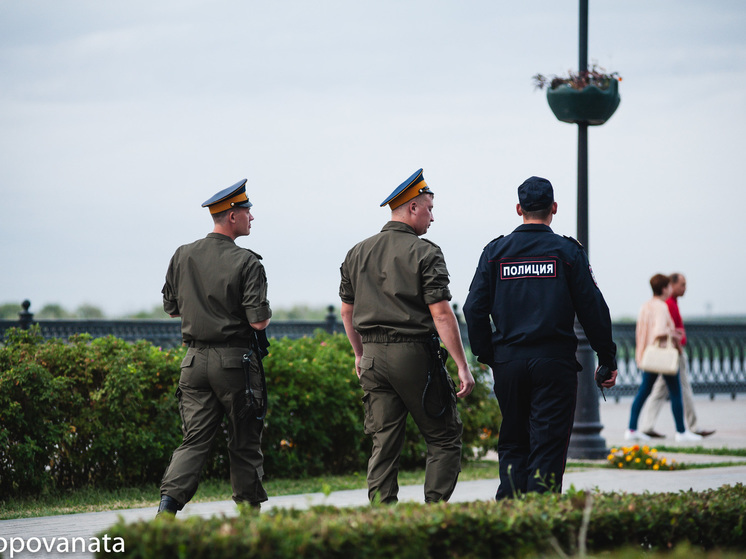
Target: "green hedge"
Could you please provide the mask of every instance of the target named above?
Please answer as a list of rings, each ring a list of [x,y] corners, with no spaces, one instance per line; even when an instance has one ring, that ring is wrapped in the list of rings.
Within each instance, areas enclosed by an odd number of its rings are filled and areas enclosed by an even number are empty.
[[[575,492],[559,496],[555,494],[530,495],[520,500],[428,505],[412,504],[344,509],[317,507],[307,511],[277,510],[258,514],[247,511],[237,518],[216,517],[210,518],[164,519],[128,524],[121,521],[104,532],[111,538],[123,538],[126,553],[115,555],[121,559],[175,557],[231,559],[343,557],[347,559],[391,557],[412,559],[458,557],[486,558],[535,556],[536,552],[556,556],[558,547],[564,553],[577,553],[583,545],[587,551],[597,552],[631,546],[641,550],[666,549],[685,542],[704,549],[723,548],[746,550],[746,486],[740,485],[710,491],[636,495]]]
[[[57,340],[43,342],[38,330],[12,330],[7,333],[5,347],[0,349],[0,493],[8,495],[29,494],[52,488],[71,488],[89,484],[117,486],[156,480],[162,475],[172,450],[180,441],[178,418],[175,411],[173,394],[181,357],[178,351],[165,352],[145,342],[133,344],[111,337],[92,340],[89,335],[74,336],[67,344]]]
[[[0,348],[0,495],[17,495],[88,485],[119,487],[158,482],[181,438],[180,423],[174,395],[185,348],[164,351],[147,342],[129,343],[113,337],[92,339],[89,335],[76,335],[66,342],[43,340],[37,328],[27,331],[11,329],[6,333],[5,346]],[[265,471],[271,477],[297,477],[327,473],[342,473],[365,470],[371,442],[363,433],[362,393],[354,372],[354,356],[344,335],[329,335],[320,331],[313,338],[271,340],[270,354],[264,361],[268,379],[269,407],[264,435]],[[490,397],[489,389],[482,381],[471,396],[459,402],[464,428],[464,444],[481,454],[495,448],[500,417],[496,400]],[[424,464],[425,446],[414,425],[409,426],[402,466],[407,467]],[[226,477],[229,468],[225,437],[218,437],[204,477]]]

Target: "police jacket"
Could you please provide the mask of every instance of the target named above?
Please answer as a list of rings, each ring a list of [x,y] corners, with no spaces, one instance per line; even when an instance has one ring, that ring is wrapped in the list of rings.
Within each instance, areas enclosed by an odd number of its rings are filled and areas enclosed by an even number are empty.
[[[609,310],[596,283],[584,249],[576,240],[553,233],[549,226],[541,224],[523,224],[509,235],[493,240],[484,248],[463,309],[472,351],[480,362],[488,364],[526,358],[552,358],[575,359],[578,341],[573,329],[576,315],[601,364],[616,370],[616,347],[613,341]],[[490,316],[494,325],[494,332],[490,324]]]

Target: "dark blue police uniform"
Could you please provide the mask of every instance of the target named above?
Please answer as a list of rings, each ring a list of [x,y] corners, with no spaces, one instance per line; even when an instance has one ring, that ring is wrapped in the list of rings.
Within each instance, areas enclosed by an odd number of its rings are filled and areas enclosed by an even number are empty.
[[[581,368],[575,357],[578,341],[573,329],[576,315],[601,363],[616,371],[616,347],[612,340],[611,321],[608,308],[596,284],[584,249],[576,240],[555,234],[547,224],[525,223],[506,236],[493,240],[483,250],[464,308],[472,352],[494,370],[495,390],[503,415],[498,448],[501,484],[497,493],[498,499],[529,491],[560,491],[574,415],[577,390],[577,373]]]

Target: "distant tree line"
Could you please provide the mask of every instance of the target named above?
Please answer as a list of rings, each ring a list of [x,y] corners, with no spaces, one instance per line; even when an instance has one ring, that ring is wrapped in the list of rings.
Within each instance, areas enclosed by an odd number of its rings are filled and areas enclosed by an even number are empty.
[[[36,319],[102,319],[113,318],[136,319],[164,319],[169,317],[159,304],[148,310],[144,310],[118,317],[108,317],[101,308],[90,304],[83,304],[71,311],[58,304],[45,304],[41,309],[30,309]],[[289,308],[273,309],[273,319],[278,320],[323,320],[328,313],[327,307],[312,307],[305,305],[295,305]],[[22,310],[20,303],[8,303],[0,304],[0,319],[16,320]]]

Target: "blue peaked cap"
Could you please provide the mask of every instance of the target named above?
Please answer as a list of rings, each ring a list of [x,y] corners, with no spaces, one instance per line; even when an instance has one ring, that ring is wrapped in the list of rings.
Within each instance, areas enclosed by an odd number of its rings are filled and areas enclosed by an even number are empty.
[[[398,186],[380,205],[382,207],[388,204],[392,210],[414,198],[418,195],[425,192],[433,194],[424,180],[422,167],[414,173],[405,181]]]

